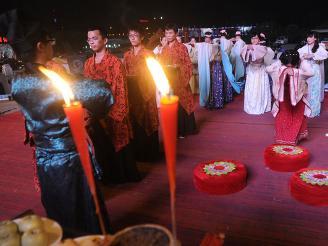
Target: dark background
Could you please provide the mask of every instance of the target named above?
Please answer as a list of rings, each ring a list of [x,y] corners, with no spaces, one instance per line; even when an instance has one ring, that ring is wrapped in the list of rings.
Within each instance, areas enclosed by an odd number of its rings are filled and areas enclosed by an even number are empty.
[[[294,24],[311,28],[328,21],[327,9],[324,4],[324,1],[308,1],[300,4],[300,1],[260,1],[256,0],[250,1],[240,1],[236,0],[216,1],[209,0],[197,1],[180,1],[176,0],[156,1],[138,0],[140,1],[118,0],[117,1],[109,0],[77,1],[78,0],[54,1],[37,0],[27,1],[10,1],[2,0],[0,8],[1,12],[7,9],[16,8],[23,10],[36,18],[47,20],[50,17],[56,16],[66,28],[85,28],[89,24],[95,22],[110,24],[120,27],[124,27],[127,23],[143,18],[148,18],[156,16],[164,16],[166,20],[173,21],[180,25],[218,25],[241,24],[265,22],[275,22],[282,25]]]
[[[82,1],[73,0],[59,1],[34,0],[30,1],[11,1],[1,0],[0,9],[0,14],[14,8],[18,9],[21,17],[21,21],[25,24],[31,21],[41,21],[44,26],[55,34],[57,38],[70,44],[70,49],[80,49],[85,43],[87,27],[92,24],[102,25],[107,30],[111,25],[113,34],[125,32],[129,24],[137,22],[141,19],[147,19],[151,21],[152,31],[168,22],[174,22],[180,26],[197,27],[213,27],[243,25],[256,25],[258,30],[265,32],[270,39],[274,40],[277,36],[284,35],[288,36],[291,42],[298,42],[303,39],[307,30],[320,27],[328,28],[328,11],[323,1],[308,1],[304,3],[297,1],[260,1],[256,0],[250,1],[227,0],[223,1],[216,0],[188,1],[170,0],[154,1],[104,0]],[[153,21],[153,18],[161,16],[165,19]]]

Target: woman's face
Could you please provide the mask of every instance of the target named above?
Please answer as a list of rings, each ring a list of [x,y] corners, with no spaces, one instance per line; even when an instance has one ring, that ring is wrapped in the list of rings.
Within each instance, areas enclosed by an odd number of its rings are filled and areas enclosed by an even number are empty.
[[[314,43],[315,43],[316,39],[314,35],[312,36],[307,37],[307,44],[310,45]]]
[[[252,36],[251,41],[252,45],[257,45],[259,42],[259,37],[257,35],[253,37]]]
[[[205,43],[212,43],[212,39],[209,37],[205,37]]]

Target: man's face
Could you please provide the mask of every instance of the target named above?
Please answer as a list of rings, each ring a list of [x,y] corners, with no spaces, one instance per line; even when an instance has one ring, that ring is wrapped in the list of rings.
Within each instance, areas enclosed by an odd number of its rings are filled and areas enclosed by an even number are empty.
[[[102,36],[99,30],[95,30],[91,31],[88,31],[88,37],[87,41],[91,49],[95,52],[101,51],[101,50],[105,48],[108,40]]]
[[[195,45],[196,43],[196,42],[195,38],[192,38],[190,42],[190,44]]]
[[[165,30],[165,36],[168,42],[172,42],[176,40],[176,36],[177,36],[174,30],[172,29],[168,30]]]
[[[309,36],[311,37],[307,37],[307,41],[308,45],[309,45],[313,44],[316,40],[317,39],[313,36]]]
[[[55,44],[55,40],[53,38],[47,37],[46,41],[40,42],[38,45],[38,50],[39,54],[40,54],[46,58],[46,60],[50,60],[52,59],[54,55],[54,51],[53,47]]]
[[[179,36],[176,37],[176,38],[179,43],[182,43],[182,38]]]
[[[130,32],[129,30],[129,39],[132,46],[139,46],[141,43],[142,39],[140,33],[131,30]]]
[[[54,54],[53,44],[51,42],[47,42],[47,44],[45,46],[45,53],[48,60],[51,60],[53,58]]]

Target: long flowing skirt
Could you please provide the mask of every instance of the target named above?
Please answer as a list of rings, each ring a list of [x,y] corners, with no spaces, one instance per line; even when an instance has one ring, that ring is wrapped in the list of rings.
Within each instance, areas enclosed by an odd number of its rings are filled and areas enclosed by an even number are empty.
[[[276,117],[275,123],[276,135],[276,143],[283,144],[297,145],[298,141],[302,139],[307,137],[308,134],[306,117],[304,115],[305,104],[301,101],[295,106],[291,106],[290,100],[285,100],[279,103],[279,112]]]
[[[265,65],[249,64],[246,71],[247,75],[245,87],[244,98],[244,111],[249,114],[257,115],[262,114],[271,110],[271,96],[269,79],[268,75],[265,70]]]
[[[207,103],[206,104],[206,108],[209,109],[218,109],[223,108],[224,104],[227,103],[231,102],[233,99],[233,89],[231,85],[226,76],[222,66],[219,61],[214,61],[212,64],[211,82],[210,91]]]
[[[137,121],[132,118],[132,124],[134,132],[134,137],[132,140],[133,148],[134,146],[136,160],[140,162],[151,162],[156,161],[159,157],[159,138],[158,131],[155,132],[150,135],[147,135],[147,134],[143,127],[140,126],[137,122]]]
[[[107,134],[101,125],[97,120],[93,120],[88,128],[88,132],[94,146],[96,160],[100,164],[102,171],[102,182],[105,184],[116,183],[135,182],[140,180],[140,174],[137,167],[135,159],[135,152],[132,144],[130,143],[120,150],[121,151],[116,152],[113,144],[110,137]]]
[[[315,75],[307,80],[308,88],[308,92],[307,99],[309,102],[311,109],[311,113],[310,117],[312,118],[320,115],[321,105],[321,87],[322,89],[321,83],[322,85],[320,70],[320,66],[317,64],[312,64],[312,67],[314,71]]]

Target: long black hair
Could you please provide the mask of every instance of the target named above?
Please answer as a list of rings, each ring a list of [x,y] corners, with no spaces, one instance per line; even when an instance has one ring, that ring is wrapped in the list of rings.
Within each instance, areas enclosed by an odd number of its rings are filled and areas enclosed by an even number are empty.
[[[143,37],[144,37],[145,33],[144,32],[144,28],[139,24],[134,24],[136,23],[129,25],[128,28],[128,34],[131,30],[132,31],[139,33],[140,36]]]
[[[168,23],[166,24],[164,29],[168,31],[168,30],[172,30],[176,33],[178,33],[178,26],[174,23]]]
[[[259,40],[259,43],[264,40],[262,36],[261,38],[261,32],[253,31],[250,33],[250,37],[251,39],[256,36],[257,36]]]
[[[286,66],[286,65],[290,64],[294,67],[299,67],[300,61],[299,52],[298,54],[297,50],[291,50],[291,49],[283,52],[279,59],[280,59],[281,63]]]
[[[312,37],[316,38],[313,48],[312,47],[312,52],[314,53],[318,50],[319,46],[318,36],[317,33],[313,32],[314,31],[309,31],[311,32],[308,32],[306,37]]]

